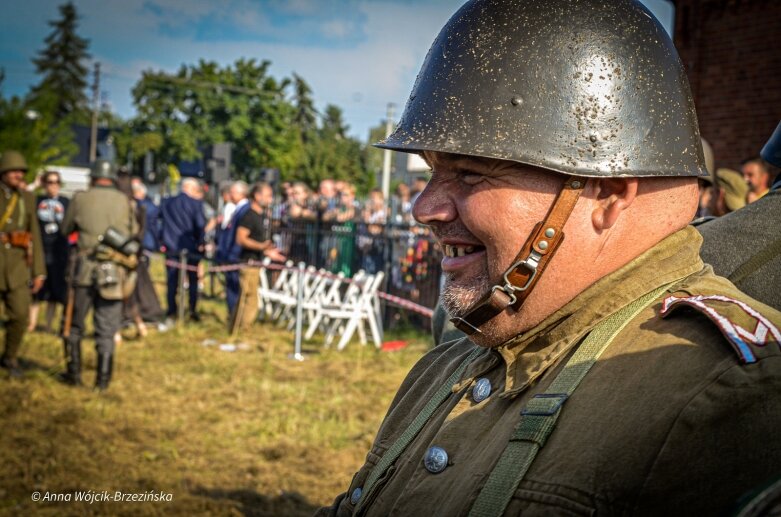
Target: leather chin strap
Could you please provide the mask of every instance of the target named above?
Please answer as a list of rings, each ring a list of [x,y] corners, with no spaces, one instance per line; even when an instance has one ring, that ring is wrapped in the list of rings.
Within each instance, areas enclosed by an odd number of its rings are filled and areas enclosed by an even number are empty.
[[[504,285],[494,285],[489,293],[476,303],[464,317],[450,319],[455,327],[469,335],[481,333],[480,327],[511,306],[517,311],[529,295],[564,238],[563,228],[586,184],[586,178],[570,177],[562,188],[544,220],[536,224],[533,230],[510,267],[503,275]]]

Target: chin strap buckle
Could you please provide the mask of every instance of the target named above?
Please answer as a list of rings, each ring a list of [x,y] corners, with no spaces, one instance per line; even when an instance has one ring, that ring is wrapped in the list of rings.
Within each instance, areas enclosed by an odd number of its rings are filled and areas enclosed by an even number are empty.
[[[516,261],[505,272],[503,276],[504,285],[496,285],[464,315],[451,320],[458,329],[469,335],[481,333],[480,327],[509,307],[514,307],[517,311],[533,289],[542,273],[564,238],[563,228],[586,184],[581,178],[569,177],[550,209],[545,219],[537,224],[516,257]]]
[[[542,256],[537,251],[532,250],[529,256],[525,259],[520,260],[516,262],[503,274],[504,286],[494,285],[491,291],[501,290],[510,297],[510,301],[509,306],[514,305],[517,301],[516,292],[521,292],[525,291],[533,284],[536,277]],[[509,273],[515,272],[520,269],[526,269],[528,272],[528,277],[524,285],[520,286],[515,285],[508,277]]]

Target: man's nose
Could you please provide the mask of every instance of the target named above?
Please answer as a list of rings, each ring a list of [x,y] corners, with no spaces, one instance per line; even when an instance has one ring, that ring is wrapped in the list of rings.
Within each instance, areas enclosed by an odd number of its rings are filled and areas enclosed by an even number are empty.
[[[413,217],[420,223],[426,225],[430,225],[436,223],[453,221],[457,216],[457,211],[452,194],[449,190],[449,183],[437,181],[433,178],[420,194],[415,203],[412,210]]]

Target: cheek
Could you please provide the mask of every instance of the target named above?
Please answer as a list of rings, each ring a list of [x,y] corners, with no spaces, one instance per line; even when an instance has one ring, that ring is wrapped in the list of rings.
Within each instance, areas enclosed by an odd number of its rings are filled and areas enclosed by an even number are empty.
[[[473,234],[483,242],[487,249],[489,261],[495,261],[500,268],[504,268],[516,255],[532,231],[536,223],[543,220],[555,196],[546,194],[525,192],[510,188],[496,188],[472,193],[463,199],[461,218]]]

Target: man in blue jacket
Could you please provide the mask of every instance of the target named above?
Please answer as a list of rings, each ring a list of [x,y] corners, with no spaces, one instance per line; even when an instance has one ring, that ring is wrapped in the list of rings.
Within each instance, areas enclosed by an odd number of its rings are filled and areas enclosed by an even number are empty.
[[[181,252],[186,250],[187,274],[189,285],[189,308],[191,320],[199,321],[199,316],[196,309],[198,294],[197,266],[204,250],[204,229],[206,222],[204,217],[202,188],[198,180],[191,178],[184,178],[181,183],[181,193],[163,201],[158,215],[159,223],[159,232],[158,241],[168,260],[179,262]],[[167,319],[174,320],[178,315],[177,298],[179,267],[167,265],[167,300],[168,306]]]
[[[248,200],[248,185],[243,181],[236,181],[230,187],[230,198],[236,207],[227,225],[219,231],[217,238],[217,248],[216,259],[221,264],[238,264],[242,248],[236,242],[237,223],[250,207]],[[225,278],[226,298],[229,317],[233,312],[239,298],[240,291],[239,270],[225,271]]]

